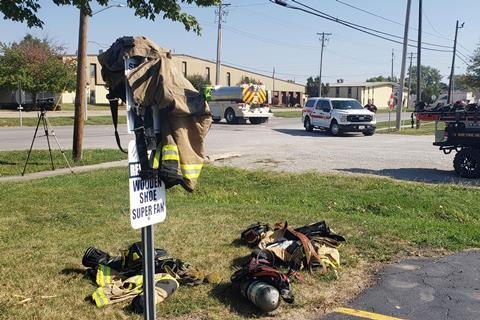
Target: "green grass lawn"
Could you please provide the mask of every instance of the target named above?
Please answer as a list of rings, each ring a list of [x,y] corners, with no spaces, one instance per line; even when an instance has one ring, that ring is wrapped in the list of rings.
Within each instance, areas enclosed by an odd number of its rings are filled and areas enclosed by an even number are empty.
[[[275,117],[290,118],[300,118],[302,113],[301,109],[296,109],[298,110],[279,111],[272,110]]]
[[[128,157],[123,153],[116,149],[86,149],[83,153],[83,159],[79,162],[73,162],[71,150],[64,150],[68,160],[71,166],[79,166],[88,165],[106,162],[126,159]],[[0,151],[0,177],[2,176],[21,175],[28,154],[28,150],[24,150],[20,151]],[[27,166],[26,173],[30,173],[42,171],[51,170],[51,162],[48,150],[32,150],[28,165]],[[60,151],[55,146],[52,150],[52,154],[55,168],[65,168],[67,165]]]
[[[110,108],[108,104],[103,105],[103,104],[96,105],[88,104],[87,109],[90,110],[110,110]],[[74,104],[70,103],[64,103],[62,104],[61,105],[61,110],[64,111],[71,111],[75,110],[75,108]]]
[[[112,124],[112,120],[111,116],[91,116],[85,121],[85,125],[108,125]],[[69,126],[74,124],[74,120],[73,116],[71,117],[48,117],[49,123],[53,126]],[[0,118],[0,127],[14,127],[20,126],[19,118]],[[36,126],[39,118],[23,118],[23,126]],[[126,124],[126,116],[118,116],[118,124]]]
[[[403,121],[404,125],[408,125],[408,127],[402,127],[400,131],[396,131],[395,126],[395,121],[391,121],[389,126],[389,122],[378,122],[377,124],[377,133],[386,134],[391,134],[414,135],[435,135],[435,122],[422,122],[420,127],[418,130],[414,125],[414,128],[411,128],[409,119],[408,121]],[[379,129],[384,129],[386,128],[391,128],[384,130],[378,130]]]
[[[423,254],[445,250],[458,250],[480,246],[480,189],[448,185],[434,185],[393,181],[388,179],[352,176],[322,175],[316,173],[288,174],[206,166],[197,189],[192,195],[177,187],[167,191],[167,220],[155,227],[155,245],[166,249],[170,255],[183,259],[208,271],[217,270],[228,280],[241,258],[249,254],[250,249],[236,244],[241,231],[248,225],[258,221],[272,223],[286,220],[295,227],[325,219],[334,230],[347,238],[347,243],[339,249],[343,266],[338,280],[323,281],[318,275],[307,277],[305,283],[293,283],[296,302],[292,305],[282,304],[276,316],[302,318],[319,314],[320,310],[343,303],[342,294],[350,292],[355,279],[367,279],[378,262],[387,262],[407,254]],[[81,261],[85,249],[92,245],[115,254],[129,244],[140,239],[140,232],[130,228],[127,173],[125,168],[98,171],[84,174],[62,176],[20,183],[0,183],[2,209],[0,217],[2,288],[0,292],[0,319],[142,319],[143,316],[130,314],[123,303],[98,309],[85,299],[97,288],[86,277]],[[157,318],[208,319],[228,319],[258,316],[244,300],[226,284],[217,286],[182,287],[171,297],[157,306]],[[28,298],[33,299],[23,305],[18,302]]]

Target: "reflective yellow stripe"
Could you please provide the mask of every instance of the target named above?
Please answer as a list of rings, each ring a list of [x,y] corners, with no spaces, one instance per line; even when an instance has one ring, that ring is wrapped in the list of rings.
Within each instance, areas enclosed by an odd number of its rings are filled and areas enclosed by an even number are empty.
[[[99,268],[97,272],[96,279],[97,284],[101,287],[103,287],[107,285],[105,284],[111,283],[111,269],[107,266],[103,265],[99,265]]]
[[[346,308],[340,307],[342,308],[338,308],[334,311],[337,313],[341,313],[351,315],[356,317],[374,320],[401,320],[403,319],[383,315],[375,313],[365,311],[356,309]]]
[[[178,153],[173,153],[167,152],[169,153],[163,153],[162,156],[162,160],[174,160],[179,161],[180,159]]]
[[[92,297],[95,302],[97,307],[102,307],[108,304],[109,304],[109,300],[105,295],[103,291],[103,288],[98,288],[92,295]]]
[[[161,154],[158,149],[155,152],[155,154],[153,160],[153,169],[158,169],[160,165],[160,156]]]
[[[184,177],[188,179],[194,179],[199,177],[203,164],[191,164],[187,165],[185,164],[180,166]]]
[[[139,275],[141,276],[138,276],[134,277],[135,284],[135,288],[134,291],[138,293],[142,292],[143,290],[143,276]]]
[[[167,151],[177,151],[178,153],[178,147],[175,145],[171,144],[167,144],[162,147],[162,152]]]
[[[174,160],[178,161],[180,160],[178,152],[178,148],[176,145],[170,144],[166,144],[168,145],[164,145],[162,149],[162,160]]]

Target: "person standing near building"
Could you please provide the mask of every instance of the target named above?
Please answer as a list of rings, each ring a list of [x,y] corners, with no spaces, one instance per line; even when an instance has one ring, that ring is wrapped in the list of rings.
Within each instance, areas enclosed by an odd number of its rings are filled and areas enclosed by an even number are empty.
[[[373,100],[372,99],[368,99],[368,103],[364,106],[364,108],[374,113],[378,112],[377,111],[377,107],[373,104]]]

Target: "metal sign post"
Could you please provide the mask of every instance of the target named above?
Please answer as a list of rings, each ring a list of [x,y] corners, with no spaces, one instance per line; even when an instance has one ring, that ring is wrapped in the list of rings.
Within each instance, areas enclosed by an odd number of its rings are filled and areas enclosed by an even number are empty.
[[[23,110],[22,104],[26,103],[25,102],[25,93],[22,89],[20,80],[17,84],[17,90],[15,93],[15,98],[18,105],[19,105],[17,109],[19,112],[20,126],[22,127],[23,125],[22,109]]]
[[[154,230],[153,225],[164,221],[166,216],[166,210],[165,201],[166,197],[165,186],[157,176],[149,179],[141,179],[140,174],[141,167],[137,149],[136,140],[131,140],[128,147],[129,169],[130,211],[130,218],[133,229],[142,229],[143,275],[144,315],[144,320],[155,320],[155,287],[154,274],[155,276]],[[130,88],[126,82],[126,92],[127,124],[129,133],[133,133],[135,128],[135,112],[137,112]],[[125,57],[125,72],[126,76],[136,67],[142,62],[138,59]]]

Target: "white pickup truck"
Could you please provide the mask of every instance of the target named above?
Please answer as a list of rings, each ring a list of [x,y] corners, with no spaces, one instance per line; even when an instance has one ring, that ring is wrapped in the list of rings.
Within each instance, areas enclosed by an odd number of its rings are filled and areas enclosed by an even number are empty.
[[[320,98],[308,98],[302,111],[302,123],[307,131],[311,131],[315,128],[325,129],[329,130],[331,134],[335,136],[343,132],[362,132],[365,136],[374,135],[376,127],[376,119],[374,113],[363,108],[357,100],[344,98]]]

